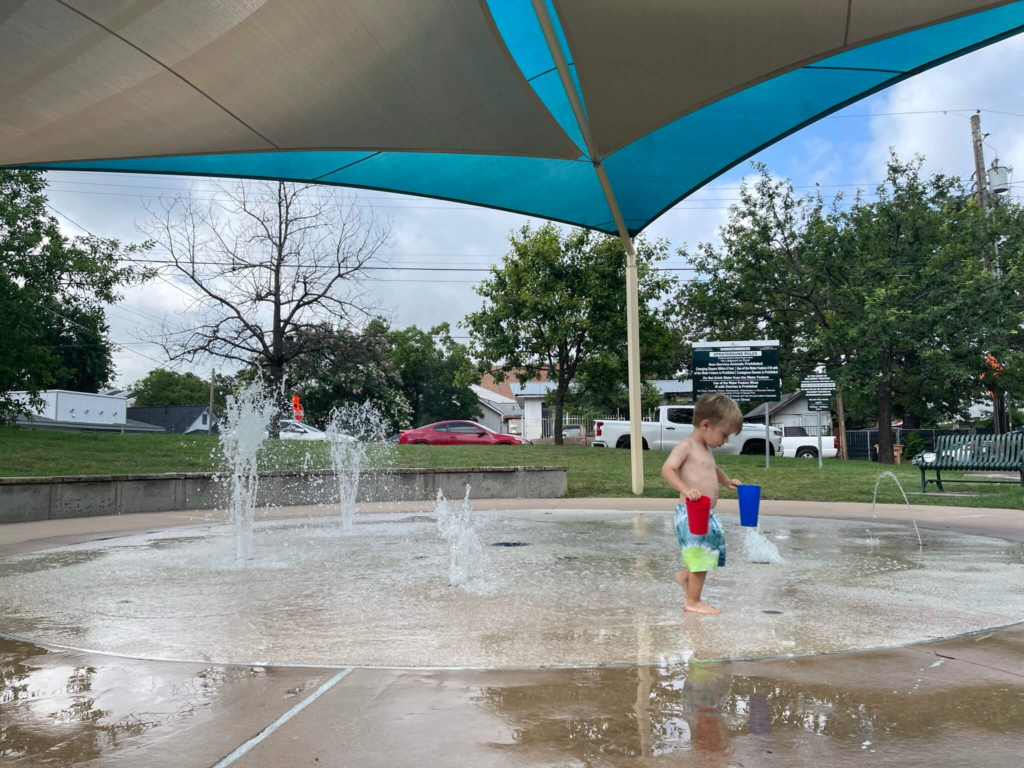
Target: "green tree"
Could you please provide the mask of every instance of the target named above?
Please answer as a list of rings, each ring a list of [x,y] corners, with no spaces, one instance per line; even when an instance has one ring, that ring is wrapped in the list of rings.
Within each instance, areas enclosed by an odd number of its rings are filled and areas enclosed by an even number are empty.
[[[0,423],[7,423],[30,409],[6,393],[26,390],[35,404],[40,390],[56,387],[94,392],[107,383],[114,369],[103,307],[119,300],[119,288],[146,278],[149,272],[121,266],[121,259],[146,253],[150,244],[122,246],[118,241],[91,236],[70,238],[61,233],[57,220],[46,212],[45,178],[38,172],[0,170],[0,365]]]
[[[184,373],[159,368],[151,371],[144,377],[128,387],[127,394],[134,399],[134,406],[159,406],[208,405],[210,382],[190,372]],[[234,377],[222,374],[216,374],[214,384],[214,413],[225,413],[227,395],[234,391]]]
[[[420,426],[438,421],[454,419],[475,419],[481,416],[479,402],[470,385],[480,382],[480,376],[466,346],[457,342],[451,337],[449,324],[443,323],[427,331],[414,326],[403,329],[390,330],[387,334],[390,349],[388,356],[400,377],[401,388],[412,408],[412,425]]]
[[[295,358],[286,371],[291,390],[299,393],[304,410],[304,419],[320,427],[325,427],[332,410],[345,404],[371,402],[394,430],[408,427],[414,414],[404,390],[398,368],[391,358],[392,351],[386,323],[376,318],[360,331],[324,325],[300,331],[293,342],[303,347],[320,350],[316,355],[300,355]]]
[[[604,418],[621,411],[629,412],[628,374],[625,361],[619,349],[598,352],[582,366],[565,397],[565,408],[569,411],[580,414],[587,414],[596,418]],[[661,393],[647,381],[642,381],[641,406],[645,413],[660,405]],[[652,360],[642,357],[642,364],[648,376],[669,378],[680,368],[678,359],[670,365],[671,371],[664,374],[652,371]],[[548,405],[555,406],[554,392],[550,392],[547,399]]]
[[[555,443],[561,445],[565,403],[572,384],[580,375],[595,385],[600,381],[611,391],[626,381],[626,335],[625,252],[620,240],[577,228],[564,235],[555,225],[547,224],[535,230],[527,225],[510,236],[511,251],[476,290],[486,300],[482,309],[465,318],[483,371],[502,363],[504,369],[516,369],[522,382],[545,370],[556,385],[551,396],[555,410]],[[639,287],[642,377],[647,378],[658,374],[660,341],[667,335],[668,314],[654,305],[668,295],[676,280],[655,268],[667,256],[668,246],[664,241],[650,242],[640,238],[636,241]],[[600,371],[613,377],[607,380],[596,374]],[[496,380],[504,374],[502,370],[495,371]]]
[[[994,250],[995,232],[957,179],[938,175],[926,180],[921,175],[922,158],[903,163],[894,155],[872,202],[858,195],[847,208],[840,195],[827,207],[820,194],[797,198],[790,183],[773,179],[762,164],[755,185],[745,185],[722,233],[722,245],[701,244],[695,252],[680,252],[698,268],[701,278],[683,286],[677,300],[690,338],[779,338],[782,344],[782,371],[787,388],[797,387],[799,378],[823,363],[839,381],[849,416],[873,414],[879,427],[887,427],[898,414],[963,414],[982,392],[979,376],[984,370],[984,350],[1019,350],[1021,320],[1019,226],[1020,210],[1004,216],[1014,224],[1000,251],[1008,275],[997,281],[983,264]],[[892,463],[891,431],[879,428],[880,461]]]

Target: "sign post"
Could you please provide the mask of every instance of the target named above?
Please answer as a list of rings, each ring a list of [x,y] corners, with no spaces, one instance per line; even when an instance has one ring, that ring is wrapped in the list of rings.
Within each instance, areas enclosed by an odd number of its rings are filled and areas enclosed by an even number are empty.
[[[756,341],[700,342],[693,343],[692,362],[693,391],[695,400],[704,394],[713,393],[725,394],[740,402],[763,401],[765,405],[765,446],[766,468],[770,467],[770,413],[769,402],[780,400],[779,355],[779,341],[754,340]]]
[[[818,445],[818,461],[819,469],[822,469],[822,434],[821,411],[829,411],[831,398],[836,388],[835,382],[826,374],[828,373],[810,375],[804,378],[801,383],[801,389],[808,399],[808,408],[817,413],[818,435],[817,439]]]

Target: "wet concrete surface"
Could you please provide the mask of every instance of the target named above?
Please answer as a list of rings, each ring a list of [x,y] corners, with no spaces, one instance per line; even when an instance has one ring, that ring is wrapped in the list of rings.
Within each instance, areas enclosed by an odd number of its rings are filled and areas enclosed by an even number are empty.
[[[48,650],[31,644],[0,638],[0,766],[114,766],[151,768],[212,765],[238,743],[247,740],[307,696],[334,673],[330,671],[146,662],[78,652]]]
[[[562,669],[450,671],[356,669],[312,702],[310,697],[340,670],[140,661],[0,639],[0,766],[228,766],[224,760],[262,733],[265,737],[229,765],[274,768],[334,766],[842,766],[1021,766],[1024,753],[1024,625],[950,640],[884,651],[753,662],[701,663]],[[934,527],[960,526],[959,515],[979,534],[1009,531],[1020,541],[1020,522],[1010,517],[976,518],[977,510],[947,510]],[[0,545],[30,553],[65,535],[49,526],[0,539]],[[118,534],[116,521],[99,523],[103,530],[76,529],[69,534],[81,540]],[[162,527],[141,519],[134,532]],[[309,704],[285,722],[281,720],[302,703]],[[0,632],[11,616],[0,611]]]
[[[855,764],[905,766],[1019,766],[1024,749],[1024,676],[1014,672],[1024,627],[955,642],[975,644],[964,653],[943,643],[891,651],[774,661],[553,670],[487,671],[379,670],[357,669],[230,764],[242,768],[442,766],[842,766]],[[43,649],[29,644],[0,640],[0,764],[16,766],[213,766],[279,718],[338,671],[168,664]]]

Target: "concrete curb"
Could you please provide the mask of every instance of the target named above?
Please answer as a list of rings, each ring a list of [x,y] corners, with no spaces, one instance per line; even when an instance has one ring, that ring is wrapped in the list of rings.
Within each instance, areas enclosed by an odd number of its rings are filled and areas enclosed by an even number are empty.
[[[223,473],[169,473],[138,475],[72,476],[33,478],[0,478],[0,524],[119,514],[209,510],[229,506],[229,486]],[[439,491],[449,498],[462,498],[469,486],[471,499],[563,498],[567,490],[567,469],[563,467],[467,467],[463,468],[377,469],[361,473],[358,502],[426,501],[434,499]],[[283,471],[261,472],[257,506],[270,507],[337,503],[338,488],[332,470],[315,470],[305,472]]]

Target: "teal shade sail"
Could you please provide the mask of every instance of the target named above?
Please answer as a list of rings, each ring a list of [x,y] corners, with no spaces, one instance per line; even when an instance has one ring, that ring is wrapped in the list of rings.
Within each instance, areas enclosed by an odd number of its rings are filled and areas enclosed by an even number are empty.
[[[913,75],[1024,30],[1024,2],[926,0],[774,0],[543,0],[593,139],[589,148],[531,0],[273,0],[200,4],[177,0],[149,3],[26,0],[0,12],[0,167],[173,174],[312,182],[402,193],[485,206],[615,233],[616,225],[595,167],[603,164],[629,233],[636,234],[686,196],[758,151],[820,118]]]

